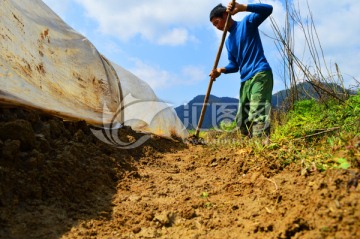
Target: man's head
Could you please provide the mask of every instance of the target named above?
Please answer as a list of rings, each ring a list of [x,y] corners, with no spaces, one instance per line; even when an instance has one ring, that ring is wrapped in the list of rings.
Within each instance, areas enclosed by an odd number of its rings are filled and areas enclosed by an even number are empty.
[[[211,22],[213,18],[216,17],[222,17],[223,15],[226,11],[226,7],[224,6],[220,3],[221,4],[219,4],[212,9],[210,13],[210,20]]]
[[[223,30],[225,25],[227,13],[226,10],[227,8],[221,4],[219,4],[213,8],[210,13],[210,20],[215,27],[220,30]]]

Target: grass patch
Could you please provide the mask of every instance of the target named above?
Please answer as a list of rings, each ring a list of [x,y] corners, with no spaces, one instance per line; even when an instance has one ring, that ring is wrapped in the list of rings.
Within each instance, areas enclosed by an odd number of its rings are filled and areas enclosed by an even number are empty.
[[[360,141],[360,91],[358,94],[350,97],[345,103],[341,104],[332,100],[323,103],[313,100],[305,100],[297,102],[293,111],[288,112],[278,113],[277,117],[273,117],[272,127],[271,140],[269,145],[263,145],[261,139],[250,139],[242,136],[235,128],[235,124],[223,124],[223,131],[218,131],[212,130],[200,133],[209,146],[214,149],[221,147],[236,148],[240,148],[244,150],[255,158],[269,158],[274,159],[284,166],[294,163],[300,163],[302,166],[302,174],[316,170],[323,171],[330,168],[343,169],[355,168],[360,166],[360,155],[359,151]]]

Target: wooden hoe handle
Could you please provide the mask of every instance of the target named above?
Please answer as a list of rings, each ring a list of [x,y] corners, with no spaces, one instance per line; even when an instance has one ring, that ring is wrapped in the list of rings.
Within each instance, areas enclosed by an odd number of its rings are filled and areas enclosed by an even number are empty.
[[[198,137],[199,135],[200,129],[203,122],[207,106],[207,102],[208,102],[212,86],[214,80],[210,79],[208,86],[207,92],[205,97],[200,117],[198,123],[197,128],[195,133],[195,137]],[[228,28],[229,18],[230,20],[231,15],[229,12],[228,14],[224,28],[222,37],[221,42],[219,46],[218,50],[214,64],[213,69],[216,69],[218,65],[221,54],[225,40],[227,34]],[[235,0],[232,0],[232,5],[234,9],[235,4]]]

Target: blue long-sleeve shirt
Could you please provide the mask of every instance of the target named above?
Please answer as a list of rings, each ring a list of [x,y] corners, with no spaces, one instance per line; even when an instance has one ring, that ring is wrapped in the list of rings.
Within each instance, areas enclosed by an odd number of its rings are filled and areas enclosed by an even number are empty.
[[[226,71],[225,73],[234,73],[240,70],[241,82],[243,82],[249,79],[259,72],[264,71],[271,70],[271,68],[265,57],[263,48],[258,29],[259,25],[272,13],[273,8],[271,5],[263,4],[248,4],[247,11],[252,13],[248,15],[241,21],[234,21],[234,23],[229,30],[230,34],[226,41],[226,45],[228,52],[228,56],[229,64],[225,67]]]

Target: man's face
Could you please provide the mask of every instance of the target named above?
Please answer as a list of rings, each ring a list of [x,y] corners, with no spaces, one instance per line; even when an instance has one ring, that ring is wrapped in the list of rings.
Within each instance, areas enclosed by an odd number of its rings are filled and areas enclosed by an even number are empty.
[[[216,17],[212,18],[211,23],[212,21],[213,26],[217,28],[219,30],[223,31],[225,26],[226,20],[225,14],[220,18],[221,17]]]

